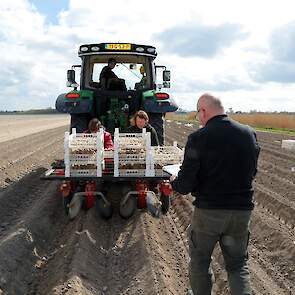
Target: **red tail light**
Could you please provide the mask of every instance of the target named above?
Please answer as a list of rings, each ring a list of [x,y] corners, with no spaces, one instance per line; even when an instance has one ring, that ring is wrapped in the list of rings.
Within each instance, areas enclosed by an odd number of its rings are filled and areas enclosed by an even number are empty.
[[[165,93],[156,93],[155,95],[157,99],[158,100],[162,100],[169,99],[169,94]]]
[[[68,94],[67,93],[65,97],[67,98],[72,99],[80,98],[80,94],[78,93],[69,93]]]

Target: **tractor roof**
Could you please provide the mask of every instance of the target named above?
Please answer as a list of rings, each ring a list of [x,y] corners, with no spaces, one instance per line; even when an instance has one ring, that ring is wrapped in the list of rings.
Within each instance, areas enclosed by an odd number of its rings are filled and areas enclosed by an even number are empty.
[[[78,51],[79,56],[91,55],[104,54],[129,54],[142,55],[149,56],[155,58],[157,55],[156,48],[152,46],[134,44],[130,43],[99,43],[95,44],[85,44],[80,46],[79,49],[79,53]]]

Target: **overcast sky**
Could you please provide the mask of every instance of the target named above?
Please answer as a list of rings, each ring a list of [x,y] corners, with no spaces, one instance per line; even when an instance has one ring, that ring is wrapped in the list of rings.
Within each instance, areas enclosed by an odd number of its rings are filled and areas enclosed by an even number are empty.
[[[85,43],[120,42],[154,45],[157,49],[158,55],[155,63],[167,66],[171,71],[171,92],[181,108],[195,111],[197,98],[204,92],[210,92],[222,98],[227,109],[246,111],[250,110],[273,111],[295,111],[295,0],[214,0],[150,1],[120,0],[105,1],[99,0],[10,0],[0,2],[0,110],[22,110],[34,108],[54,107],[55,99],[59,93],[70,91],[66,86],[66,70],[80,61],[77,55],[79,45]]]

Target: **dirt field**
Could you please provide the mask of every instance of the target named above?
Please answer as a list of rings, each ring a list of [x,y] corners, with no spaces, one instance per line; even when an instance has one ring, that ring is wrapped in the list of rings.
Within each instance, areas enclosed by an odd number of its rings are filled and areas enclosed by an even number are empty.
[[[35,116],[29,115],[0,115],[0,143],[5,141],[14,139],[42,131],[59,127],[65,125],[70,119],[69,115],[58,114],[54,115],[33,115]]]
[[[153,218],[145,212],[139,212],[129,220],[123,220],[116,214],[108,221],[100,220],[93,210],[82,212],[74,221],[69,222],[64,215],[57,187],[59,183],[42,181],[38,178],[55,158],[63,158],[63,133],[68,127],[62,126],[52,129],[53,124],[48,124],[48,129],[21,137],[16,133],[7,140],[0,142],[0,294],[99,294],[110,295],[167,294],[183,295],[189,286],[187,274],[188,254],[186,232],[193,210],[190,196],[176,196],[169,214],[159,220]],[[262,149],[259,165],[259,173],[255,184],[256,192],[256,207],[253,214],[250,247],[250,264],[254,294],[294,294],[295,268],[295,184],[294,179],[295,153],[285,151],[280,148],[280,142],[285,136],[259,132],[258,136]],[[183,147],[188,134],[195,130],[195,125],[167,121],[166,132],[168,141],[177,140]],[[216,247],[213,264],[216,275],[215,294],[229,294],[219,248]],[[5,125],[7,133],[10,127]],[[25,121],[21,126],[25,129]]]

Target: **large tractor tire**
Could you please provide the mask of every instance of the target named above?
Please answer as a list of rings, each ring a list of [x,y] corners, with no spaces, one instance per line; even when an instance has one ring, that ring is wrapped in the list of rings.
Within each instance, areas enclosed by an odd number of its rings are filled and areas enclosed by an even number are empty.
[[[72,129],[75,128],[77,133],[81,133],[86,132],[84,131],[88,129],[88,124],[91,118],[89,114],[71,114],[70,131],[71,133],[72,131]]]
[[[159,143],[161,146],[164,145],[164,121],[163,114],[161,113],[149,113],[149,122],[156,131],[158,136],[159,142]]]

